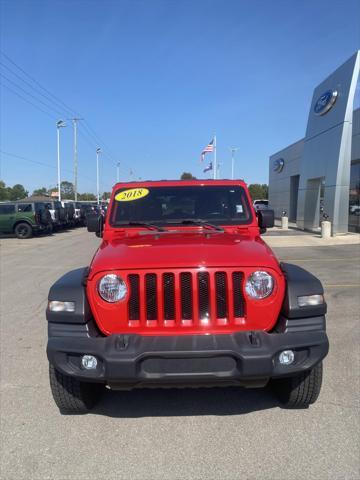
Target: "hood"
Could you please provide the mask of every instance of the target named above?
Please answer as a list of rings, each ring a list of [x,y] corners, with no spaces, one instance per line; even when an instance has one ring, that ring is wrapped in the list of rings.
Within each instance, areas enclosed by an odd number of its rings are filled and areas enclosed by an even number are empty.
[[[278,262],[272,251],[259,236],[243,234],[231,234],[226,233],[212,233],[206,235],[202,233],[191,233],[149,234],[124,237],[120,239],[104,240],[95,255],[91,267],[90,276],[98,272],[119,269],[128,270],[166,268],[223,267],[266,267],[281,271]]]

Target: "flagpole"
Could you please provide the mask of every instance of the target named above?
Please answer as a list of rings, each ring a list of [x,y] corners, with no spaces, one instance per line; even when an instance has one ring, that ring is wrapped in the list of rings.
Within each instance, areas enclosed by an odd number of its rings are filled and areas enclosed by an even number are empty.
[[[213,170],[213,179],[215,180],[217,177],[217,164],[216,143],[216,133],[214,136],[214,156],[213,161],[214,159]]]

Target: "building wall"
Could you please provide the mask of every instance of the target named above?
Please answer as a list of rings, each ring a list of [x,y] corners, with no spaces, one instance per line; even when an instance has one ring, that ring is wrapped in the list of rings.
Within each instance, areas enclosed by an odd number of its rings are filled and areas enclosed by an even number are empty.
[[[271,206],[275,211],[275,215],[278,219],[284,210],[290,215],[291,177],[300,174],[300,167],[302,155],[304,147],[304,139],[302,139],[274,154],[270,157],[269,164],[269,202]],[[351,153],[351,162],[360,161],[360,107],[353,112],[352,148]],[[284,159],[284,169],[279,173],[273,170],[274,162],[280,159]]]
[[[276,218],[280,218],[284,210],[290,215],[291,180],[292,176],[300,175],[300,166],[304,145],[304,139],[302,139],[297,142],[276,153],[270,157],[269,168],[269,202],[271,206],[275,211]],[[274,161],[284,159],[284,166],[281,172],[274,171]]]

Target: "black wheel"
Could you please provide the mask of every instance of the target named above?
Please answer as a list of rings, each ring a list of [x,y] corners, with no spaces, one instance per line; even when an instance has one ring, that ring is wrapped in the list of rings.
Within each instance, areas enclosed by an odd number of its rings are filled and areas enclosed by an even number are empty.
[[[49,368],[50,386],[54,400],[61,413],[68,413],[77,414],[86,413],[96,405],[100,398],[103,392],[103,385],[94,383],[82,382],[69,376],[64,375],[55,369],[53,365],[49,364]]]
[[[33,234],[32,227],[28,224],[24,222],[25,223],[21,223],[17,224],[14,231],[17,238],[20,239],[27,239],[31,237],[32,237]]]
[[[313,368],[297,376],[281,379],[277,379],[272,381],[273,388],[281,403],[288,408],[305,408],[314,403],[317,399],[321,389],[323,368],[321,362]]]

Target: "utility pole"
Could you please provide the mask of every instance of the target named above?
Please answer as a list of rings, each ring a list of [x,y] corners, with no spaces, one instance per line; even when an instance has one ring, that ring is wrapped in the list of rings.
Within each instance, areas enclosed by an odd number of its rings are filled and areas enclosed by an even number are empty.
[[[77,144],[77,122],[83,119],[79,118],[73,118],[72,121],[73,121],[74,135],[74,187],[75,201],[77,201],[78,189],[78,165]]]
[[[57,173],[58,193],[58,200],[61,201],[61,180],[60,159],[60,128],[66,127],[66,123],[61,120],[59,120],[56,125],[57,127]]]
[[[234,173],[235,155],[236,151],[240,149],[237,147],[229,147],[229,149],[231,152],[231,179],[234,179]]]
[[[117,183],[119,183],[120,179],[120,162],[117,162]]]
[[[97,202],[98,206],[100,202],[99,185],[99,154],[101,153],[101,149],[99,148],[97,148],[96,151],[96,160],[97,184]]]

